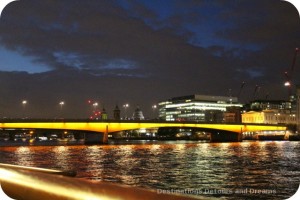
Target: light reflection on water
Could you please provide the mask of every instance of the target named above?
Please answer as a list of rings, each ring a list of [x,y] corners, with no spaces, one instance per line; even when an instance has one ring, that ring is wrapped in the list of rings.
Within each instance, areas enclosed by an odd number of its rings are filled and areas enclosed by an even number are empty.
[[[0,162],[4,163],[64,170],[74,170],[78,172],[78,177],[104,181],[114,182],[153,189],[187,189],[205,192],[209,189],[214,189],[234,192],[242,189],[246,190],[247,194],[199,194],[206,197],[222,197],[226,199],[286,199],[294,194],[300,184],[300,161],[299,157],[300,143],[284,141],[280,142],[261,142],[221,143],[209,143],[185,141],[169,142],[156,141],[138,143],[125,142],[117,144],[112,143],[108,145],[98,145],[88,146],[84,145],[64,146],[40,146],[0,147]],[[265,189],[277,192],[274,194],[251,194],[249,189]]]

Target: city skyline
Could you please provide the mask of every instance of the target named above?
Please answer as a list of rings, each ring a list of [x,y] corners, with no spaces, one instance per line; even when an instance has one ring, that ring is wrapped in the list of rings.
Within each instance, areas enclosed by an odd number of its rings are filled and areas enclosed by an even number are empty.
[[[254,98],[287,99],[288,91],[283,85],[285,79],[284,72],[290,69],[295,48],[300,46],[299,13],[290,3],[282,1],[232,1],[226,2],[218,0],[210,1],[118,1],[42,1],[31,0],[12,2],[3,10],[0,20],[0,89],[2,96],[0,100],[1,117],[22,116],[22,100],[28,100],[26,111],[28,115],[35,117],[53,117],[59,114],[60,110],[59,102],[67,102],[63,109],[65,117],[86,117],[89,109],[86,101],[91,100],[99,101],[99,109],[105,108],[112,117],[112,111],[117,104],[124,113],[122,105],[130,103],[130,115],[139,104],[145,116],[152,116],[152,106],[161,101],[174,97],[195,94],[230,96],[239,96],[239,91],[243,88],[239,98],[244,104]],[[294,73],[300,74],[299,58],[295,64]],[[299,77],[293,75],[293,85],[299,84]]]

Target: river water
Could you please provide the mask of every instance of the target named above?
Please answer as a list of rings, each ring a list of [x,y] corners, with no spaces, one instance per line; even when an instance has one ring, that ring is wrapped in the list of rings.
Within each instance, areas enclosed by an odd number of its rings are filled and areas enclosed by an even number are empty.
[[[242,199],[285,199],[291,196],[297,191],[300,181],[300,143],[289,141],[247,141],[231,143],[210,143],[198,141],[124,141],[118,142],[110,141],[108,145],[92,145],[36,146],[0,146],[0,162],[4,163],[64,170],[76,170],[78,177],[102,181],[106,181],[153,189],[161,193],[187,193],[201,198]]]

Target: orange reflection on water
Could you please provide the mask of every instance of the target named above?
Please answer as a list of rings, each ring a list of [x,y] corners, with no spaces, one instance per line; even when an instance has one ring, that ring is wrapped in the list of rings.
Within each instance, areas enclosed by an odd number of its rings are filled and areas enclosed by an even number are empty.
[[[54,168],[63,167],[67,169],[75,169],[78,173],[78,177],[121,183],[128,185],[144,187],[155,189],[161,188],[166,189],[174,188],[179,189],[192,188],[196,189],[213,188],[265,188],[276,187],[280,199],[284,199],[296,189],[298,188],[299,182],[299,143],[295,142],[272,142],[250,141],[227,143],[207,143],[195,141],[188,141],[184,142],[178,141],[153,141],[137,144],[129,141],[122,144],[96,145],[91,146],[83,145],[57,147],[59,146],[36,147],[32,146],[28,147],[0,147],[0,162],[15,164],[21,163],[39,167]],[[250,199],[254,196],[247,196],[243,199]],[[266,198],[272,199],[276,196],[267,196]],[[281,184],[283,180],[289,184]]]
[[[31,154],[31,149],[29,147],[23,146],[25,147],[18,147],[15,152],[16,153],[15,155],[17,159],[17,163],[20,165],[25,166],[34,166],[34,162],[32,158],[34,157],[30,156]]]

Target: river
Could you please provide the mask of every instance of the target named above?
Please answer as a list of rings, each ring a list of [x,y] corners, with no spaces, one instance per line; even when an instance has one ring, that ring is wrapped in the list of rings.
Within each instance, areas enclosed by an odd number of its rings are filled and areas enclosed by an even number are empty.
[[[102,181],[106,181],[153,189],[161,193],[186,193],[201,197],[215,197],[223,199],[285,199],[291,196],[297,191],[300,181],[300,143],[289,141],[248,141],[229,143],[212,143],[196,141],[110,141],[108,145],[67,145],[29,146],[0,146],[0,162],[4,163],[63,170],[75,170],[78,177]]]

